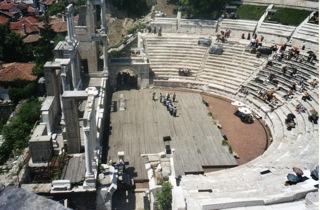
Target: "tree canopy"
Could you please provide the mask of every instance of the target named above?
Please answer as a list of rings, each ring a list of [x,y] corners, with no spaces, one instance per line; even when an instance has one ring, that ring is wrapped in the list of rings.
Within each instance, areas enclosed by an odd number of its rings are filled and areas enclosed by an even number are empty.
[[[30,132],[33,127],[35,123],[39,118],[40,114],[41,102],[37,100],[29,100],[21,106],[20,110],[14,118],[10,120],[7,124],[3,126],[2,130],[2,134],[5,140],[0,147],[0,164],[3,164],[9,157],[13,150],[20,151],[25,148],[28,144],[28,140],[30,136]]]
[[[116,7],[121,10],[125,10],[127,12],[128,16],[139,17],[147,13],[150,8],[149,7],[147,2],[149,1],[145,0],[111,0],[111,3]]]
[[[6,62],[27,62],[32,60],[33,59],[32,48],[25,44],[22,39],[19,35],[12,31],[10,31],[9,27],[6,25],[0,25],[0,41],[1,39],[0,46],[0,60]]]

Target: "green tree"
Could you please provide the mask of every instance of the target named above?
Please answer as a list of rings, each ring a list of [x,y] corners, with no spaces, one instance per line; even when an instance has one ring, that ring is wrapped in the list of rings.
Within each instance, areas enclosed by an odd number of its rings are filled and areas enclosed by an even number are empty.
[[[0,60],[7,62],[14,62],[12,61],[19,62],[25,62],[30,61],[33,59],[32,48],[27,45],[23,42],[22,38],[14,32],[10,31],[10,29],[5,25],[0,25],[0,40],[1,38],[0,47]]]
[[[164,182],[162,185],[161,191],[157,193],[156,198],[158,205],[159,210],[171,210],[172,196],[172,190],[171,192],[172,187],[170,183],[168,182]]]
[[[2,164],[9,158],[13,151],[20,151],[25,148],[28,144],[28,140],[30,137],[30,132],[33,127],[35,123],[39,118],[40,114],[41,102],[37,100],[30,100],[22,105],[19,111],[16,116],[12,119],[7,124],[3,126],[3,128],[1,132],[5,140],[3,144],[0,147],[0,164]]]
[[[15,83],[14,87],[10,87],[9,90],[9,96],[12,101],[16,104],[21,100],[23,99],[27,99],[33,97],[35,94],[36,96],[37,87],[37,83],[35,82],[28,82],[30,83],[24,82],[25,85],[20,85],[17,83]]]
[[[116,7],[121,10],[125,10],[127,12],[128,16],[135,17],[139,17],[147,13],[150,8],[147,3],[147,0],[112,0],[111,3]]]
[[[44,27],[41,31],[41,37],[38,43],[34,48],[34,52],[36,65],[33,70],[34,74],[38,76],[43,76],[43,66],[46,61],[52,60],[54,56],[53,51],[55,45],[54,44],[54,40],[56,36],[56,34],[51,28],[49,24],[45,19]]]
[[[52,16],[57,14],[60,13],[64,12],[66,7],[67,7],[68,3],[68,1],[66,0],[59,0],[58,2],[53,4],[48,7],[48,12],[47,10],[48,15]]]

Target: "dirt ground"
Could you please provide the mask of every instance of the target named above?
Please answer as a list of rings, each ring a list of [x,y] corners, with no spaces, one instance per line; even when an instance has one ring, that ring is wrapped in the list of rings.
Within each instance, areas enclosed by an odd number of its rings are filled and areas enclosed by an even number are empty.
[[[155,6],[155,10],[164,12],[166,15],[166,17],[176,17],[176,12],[177,6],[172,4],[168,4],[167,1],[168,0],[157,0],[157,4]]]
[[[136,23],[136,20],[131,18],[127,18],[127,17],[126,13],[114,7],[109,3],[107,7],[107,19],[108,33],[109,45],[114,45],[120,42],[124,36],[128,35],[127,34],[128,29],[132,28]],[[160,11],[164,12],[167,16],[166,17],[176,17],[175,10],[177,6],[170,4],[167,3],[167,0],[157,0],[157,4],[155,6],[154,4],[154,9]]]
[[[239,117],[235,116],[234,113],[236,109],[230,102],[217,98],[209,96],[203,95],[204,100],[209,103],[208,111],[212,112],[214,118],[219,121],[222,126],[222,132],[226,135],[231,146],[233,150],[241,157],[237,160],[239,165],[246,163],[254,159],[260,155],[265,151],[267,143],[267,135],[263,126],[256,118],[253,124],[247,124],[242,122]]]

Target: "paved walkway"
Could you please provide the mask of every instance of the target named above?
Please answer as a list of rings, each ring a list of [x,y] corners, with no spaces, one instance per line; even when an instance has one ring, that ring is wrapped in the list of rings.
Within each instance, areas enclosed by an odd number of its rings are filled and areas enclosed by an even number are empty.
[[[209,96],[203,95],[203,97],[209,104],[209,110],[213,113],[213,117],[217,119],[222,126],[222,131],[227,137],[231,145],[233,150],[239,155],[238,164],[243,164],[248,162],[254,159],[260,155],[264,152],[266,148],[267,136],[264,128],[257,119],[253,124],[246,124],[242,122],[238,117],[234,115],[236,108],[232,106],[230,102],[217,98]]]

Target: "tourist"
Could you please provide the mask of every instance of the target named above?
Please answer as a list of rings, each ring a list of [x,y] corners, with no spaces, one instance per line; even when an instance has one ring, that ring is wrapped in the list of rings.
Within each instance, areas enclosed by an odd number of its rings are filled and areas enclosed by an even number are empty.
[[[302,78],[302,81],[299,81],[300,86],[299,91],[301,93],[304,91],[306,86]]]
[[[152,95],[152,100],[155,101],[156,99],[155,95],[156,97],[156,92],[153,92]]]
[[[308,56],[307,61],[311,63],[314,61],[312,60],[317,60],[315,53],[312,51],[308,51],[307,54],[308,52]]]
[[[247,40],[250,40],[251,36],[250,33],[248,33],[247,38]]]
[[[245,34],[243,33],[242,32],[241,39],[245,39]]]
[[[273,82],[273,81],[276,77],[276,75],[272,73],[271,72],[268,78],[269,81],[272,82]]]
[[[250,46],[253,47],[255,47],[256,41],[255,37],[254,39],[253,37],[250,42]]]
[[[285,124],[287,125],[287,129],[290,130],[295,127],[296,122],[295,124],[294,120],[296,117],[293,113],[289,113],[287,116],[287,118],[285,120]]]
[[[264,36],[263,35],[259,36],[262,37],[260,39],[262,43],[264,39]]]
[[[169,100],[170,100],[170,94],[168,92],[166,95],[166,99]]]
[[[266,100],[270,102],[274,97],[274,92],[275,91],[271,90],[267,92],[266,96]]]
[[[159,97],[160,103],[162,103],[163,97],[161,92],[160,91],[160,96]]]
[[[159,27],[158,32],[158,36],[162,36],[162,29],[163,28]]]
[[[257,34],[254,33],[252,37],[255,39],[257,39]]]
[[[172,100],[174,103],[176,99],[176,95],[174,91],[172,98]]]
[[[282,87],[279,83],[276,85],[276,89],[277,91],[282,89]]]
[[[291,98],[292,98],[293,93],[292,89],[290,89],[286,92],[288,93],[282,97],[286,100],[287,100]]]
[[[297,91],[296,84],[296,82],[293,82],[290,89],[293,91]]]
[[[226,38],[229,38],[231,33],[231,30],[229,29],[227,29],[225,35]]]
[[[319,118],[318,112],[314,109],[312,109],[311,111],[310,109],[310,114],[308,118],[309,120],[310,121],[314,123],[315,124],[317,124],[317,122]]]
[[[178,108],[174,107],[173,112],[173,116],[176,117],[177,117],[177,109]]]
[[[313,79],[310,83],[311,87],[314,88],[317,86],[318,82],[316,79]]]
[[[299,113],[303,113],[307,110],[306,109],[303,105],[299,103],[296,107],[296,111]]]
[[[168,107],[170,115],[173,115],[173,111],[174,107],[170,104],[169,103],[169,107]]]
[[[267,66],[273,66],[273,60],[271,56],[268,57]]]
[[[311,97],[307,91],[304,91],[302,98],[303,102],[304,101],[308,100],[311,101]]]
[[[287,66],[288,65],[284,64],[282,66],[282,74],[285,75],[287,71]]]
[[[298,84],[300,86],[301,86],[305,83],[304,82],[303,78],[300,78]]]
[[[292,72],[290,74],[291,77],[294,77],[297,73],[297,69],[294,67],[292,67]]]

